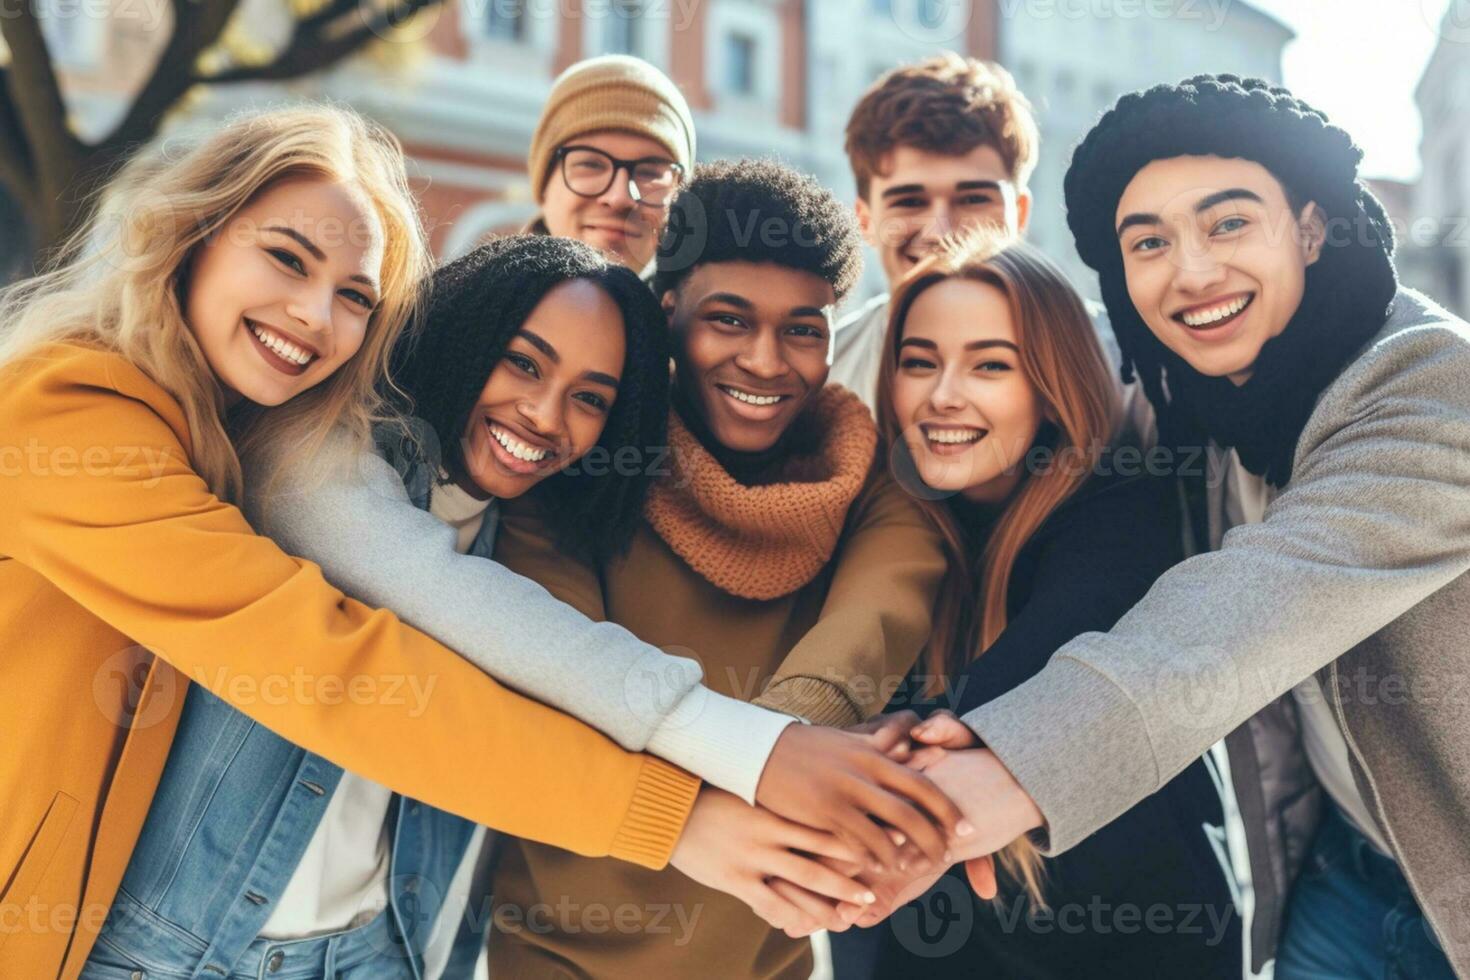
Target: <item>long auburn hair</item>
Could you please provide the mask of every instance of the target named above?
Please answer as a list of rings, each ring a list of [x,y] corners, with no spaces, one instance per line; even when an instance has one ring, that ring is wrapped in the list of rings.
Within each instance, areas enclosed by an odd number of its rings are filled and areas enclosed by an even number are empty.
[[[948,279],[964,279],[990,285],[1004,293],[1017,336],[1021,370],[1044,404],[1047,418],[1038,432],[1037,443],[1052,450],[1050,464],[1041,468],[1023,463],[1022,479],[1003,506],[978,555],[949,503],[916,486],[918,504],[942,535],[950,565],[935,607],[933,631],[921,661],[932,680],[929,693],[947,689],[949,680],[993,644],[1007,626],[1007,595],[1016,558],[1042,524],[1088,480],[1115,428],[1119,408],[1109,366],[1084,305],[1062,272],[1036,250],[1014,238],[979,230],[950,240],[916,266],[898,285],[891,300],[877,395],[877,423],[899,474],[918,476],[894,408],[892,391],[906,319],[916,299],[928,288]],[[1040,854],[1025,837],[1001,852],[1002,866],[1040,902]]]
[[[343,426],[360,445],[368,445],[373,421],[396,416],[386,408],[378,386],[387,371],[388,355],[418,306],[431,261],[420,217],[407,181],[401,146],[391,133],[352,111],[328,105],[312,104],[246,112],[192,144],[171,140],[129,162],[101,192],[95,214],[63,246],[45,271],[0,292],[0,365],[9,364],[52,342],[72,342],[121,354],[180,402],[189,428],[191,464],[218,497],[238,504],[243,491],[240,456],[271,445],[311,454],[323,447],[333,426]],[[224,393],[183,315],[192,258],[236,213],[278,182],[294,178],[315,178],[351,184],[365,195],[382,223],[385,245],[380,276],[380,302],[370,317],[361,350],[328,378],[276,408],[240,406],[226,418]]]

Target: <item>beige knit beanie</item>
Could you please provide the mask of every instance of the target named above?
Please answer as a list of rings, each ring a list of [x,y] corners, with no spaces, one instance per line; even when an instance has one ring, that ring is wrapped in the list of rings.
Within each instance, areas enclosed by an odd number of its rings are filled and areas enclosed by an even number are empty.
[[[585,59],[570,66],[555,80],[530,145],[528,171],[536,202],[542,202],[552,157],[557,148],[582,134],[609,129],[636,133],[660,143],[688,175],[695,159],[695,134],[691,112],[681,92],[658,68],[640,58],[624,55],[606,55]]]

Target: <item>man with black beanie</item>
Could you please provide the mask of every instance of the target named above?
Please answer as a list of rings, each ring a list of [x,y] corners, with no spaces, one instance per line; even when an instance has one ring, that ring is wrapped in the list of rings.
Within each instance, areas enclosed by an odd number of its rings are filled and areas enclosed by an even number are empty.
[[[942,719],[927,734],[959,749],[976,735],[986,748],[951,752],[927,771],[986,832],[955,855],[972,858],[1033,830],[1048,854],[1065,851],[1207,752],[1222,769],[1228,821],[1221,840],[1242,884],[1253,975],[1276,963],[1276,977],[1470,976],[1470,853],[1463,840],[1470,809],[1470,656],[1462,635],[1470,616],[1470,326],[1395,281],[1385,212],[1356,175],[1362,152],[1320,112],[1266,82],[1219,74],[1124,96],[1078,146],[1064,184],[1069,222],[1082,257],[1095,271],[1123,354],[1125,381],[1137,376],[1157,413],[1158,459],[1180,476],[1198,554],[1168,572],[1111,632],[1087,634],[1061,648],[1041,675],[963,718],[969,733]]]

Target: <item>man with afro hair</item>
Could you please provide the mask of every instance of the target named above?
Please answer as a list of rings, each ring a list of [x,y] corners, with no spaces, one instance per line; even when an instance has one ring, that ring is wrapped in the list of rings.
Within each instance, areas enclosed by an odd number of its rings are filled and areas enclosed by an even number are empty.
[[[851,213],[814,180],[774,161],[747,160],[702,166],[676,201],[660,248],[654,286],[669,317],[676,375],[669,421],[669,452],[646,462],[658,468],[641,525],[627,554],[601,562],[572,561],[528,513],[506,513],[496,556],[595,619],[612,620],[657,647],[678,648],[701,661],[712,689],[802,717],[825,739],[866,745],[865,739],[815,726],[851,726],[879,712],[920,654],[946,564],[940,536],[878,458],[878,433],[869,411],[853,393],[827,383],[832,307],[856,280],[860,265],[860,238]],[[534,928],[505,927],[490,945],[492,975],[531,976],[560,972],[605,978],[721,976],[805,980],[814,969],[810,942],[769,926],[742,903],[671,871],[655,872],[516,840],[502,854],[494,889],[498,901],[523,909],[560,901],[579,909],[607,903],[627,911],[618,928],[595,933],[575,921],[536,922]],[[942,863],[943,831],[924,820],[924,852],[912,860]],[[909,804],[891,795],[871,812],[887,824],[903,818]],[[820,819],[826,789],[811,792],[814,823]],[[817,788],[826,774],[809,770],[800,780]],[[769,766],[763,780],[785,778],[786,766]],[[783,898],[810,903],[777,883]],[[771,759],[794,749],[782,739]],[[761,843],[731,839],[731,848]]]

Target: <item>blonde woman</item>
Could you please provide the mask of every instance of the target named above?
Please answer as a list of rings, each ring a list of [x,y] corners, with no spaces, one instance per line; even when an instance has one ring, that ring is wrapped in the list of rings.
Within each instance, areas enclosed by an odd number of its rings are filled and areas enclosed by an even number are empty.
[[[432,876],[396,881],[390,907],[341,931],[277,943],[256,941],[275,898],[259,885],[260,860],[289,864],[290,853],[246,854],[228,834],[181,834],[171,861],[202,847],[210,873],[138,902],[118,886],[149,809],[182,802],[155,791],[170,753],[180,751],[201,691],[244,714],[210,746],[187,745],[209,764],[183,794],[199,812],[240,801],[213,790],[225,769],[266,765],[250,750],[270,731],[341,767],[416,799],[521,836],[661,868],[678,847],[677,865],[699,878],[748,895],[762,876],[721,857],[730,824],[743,822],[746,804],[709,795],[694,807],[699,782],[671,764],[623,751],[586,725],[506,690],[445,646],[329,586],[316,566],[287,555],[240,516],[240,451],[273,441],[309,450],[340,429],[367,443],[388,354],[413,309],[429,260],[395,140],[349,112],[310,106],[242,117],[183,153],[131,167],[59,268],[8,290],[0,304],[0,640],[7,742],[0,764],[6,818],[0,833],[0,976],[272,975],[410,976],[418,948],[380,941],[435,913]],[[310,772],[256,769],[274,779],[280,818],[312,825],[335,794]],[[342,890],[366,895],[383,865],[369,861]],[[123,944],[143,962],[118,965]]]

